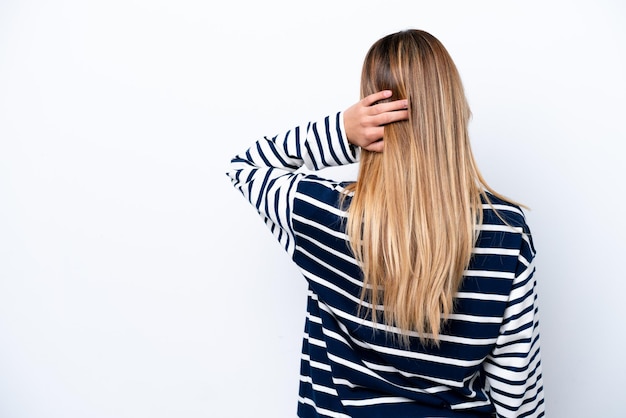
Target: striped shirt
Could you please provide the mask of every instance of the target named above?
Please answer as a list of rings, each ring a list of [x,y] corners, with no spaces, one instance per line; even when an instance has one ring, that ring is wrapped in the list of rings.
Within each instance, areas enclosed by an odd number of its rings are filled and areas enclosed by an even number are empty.
[[[492,204],[483,204],[483,221],[471,260],[455,300],[455,311],[448,318],[438,347],[420,344],[417,334],[410,334],[410,347],[397,345],[397,329],[371,321],[371,316],[359,312],[362,284],[360,270],[349,247],[345,230],[346,211],[338,204],[347,183],[328,180],[298,169],[304,165],[310,170],[358,162],[359,150],[348,144],[343,127],[343,114],[339,112],[322,120],[297,127],[283,134],[259,140],[246,151],[232,159],[228,174],[233,184],[257,210],[275,237],[296,263],[308,283],[307,311],[302,349],[298,413],[300,417],[364,418],[385,417],[540,417],[544,415],[544,406],[539,337],[533,242],[521,209],[491,196]]]

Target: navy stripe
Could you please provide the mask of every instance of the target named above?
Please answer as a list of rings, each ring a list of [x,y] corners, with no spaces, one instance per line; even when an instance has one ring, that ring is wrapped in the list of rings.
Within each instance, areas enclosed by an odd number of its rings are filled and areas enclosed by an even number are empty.
[[[267,158],[265,156],[262,150],[262,145],[266,145],[265,144],[257,143],[256,147],[260,157],[262,161],[264,166],[271,166],[271,164]],[[269,141],[266,143],[267,145],[271,144]]]
[[[336,164],[336,165],[340,165],[341,161],[338,157],[334,150],[330,141],[332,137],[332,135],[330,129],[330,121],[329,117],[325,117],[324,121],[326,132],[326,136],[329,140],[329,149],[330,153],[334,160]]]
[[[300,127],[296,127],[298,128],[295,128],[295,133],[296,139],[295,137],[296,152],[296,156],[300,159],[302,155],[301,148]],[[288,144],[287,140],[289,139],[289,135],[286,135],[285,138],[286,139],[284,148],[286,149],[288,148]]]
[[[298,169],[300,167],[299,166],[287,163],[288,162],[284,159],[276,148],[276,144],[275,143],[276,137],[271,141],[269,143],[270,149],[275,157],[280,161],[282,167],[288,168],[294,170]]]
[[[318,132],[317,125],[318,124],[313,124],[312,129],[315,142],[317,150],[318,150],[320,157],[320,165],[324,167],[328,167],[332,164],[329,164],[324,156],[324,146],[322,142],[322,140]],[[310,148],[307,147],[307,148],[310,152]],[[311,153],[312,157],[315,154]],[[316,169],[319,169],[317,168],[317,163],[316,165]]]
[[[305,141],[304,146],[306,149],[308,154],[310,155],[314,154],[313,153],[308,142],[306,142]],[[314,170],[319,170],[320,168],[320,167],[316,161],[314,160],[312,160]],[[323,165],[323,162],[322,163]]]
[[[354,159],[351,152],[350,152],[346,146],[347,141],[344,141],[343,135],[342,134],[340,113],[337,113],[336,116],[335,127],[337,134],[339,138],[340,148],[347,162],[348,161],[353,161]]]
[[[271,178],[270,172],[266,172],[263,178],[257,200],[255,204],[256,209],[260,211],[261,211],[261,200],[265,197],[264,192],[265,194],[266,187]],[[266,210],[264,213],[268,213]],[[249,184],[252,185],[252,183]]]

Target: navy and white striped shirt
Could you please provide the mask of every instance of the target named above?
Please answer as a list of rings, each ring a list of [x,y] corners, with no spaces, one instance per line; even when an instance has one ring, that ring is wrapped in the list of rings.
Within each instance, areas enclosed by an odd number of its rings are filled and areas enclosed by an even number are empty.
[[[339,113],[291,130],[284,134],[260,140],[245,152],[233,158],[228,174],[234,185],[256,208],[274,235],[299,267],[308,283],[308,300],[302,351],[298,413],[300,417],[366,418],[383,417],[487,417],[540,417],[544,415],[543,387],[541,368],[533,242],[521,209],[492,196],[492,205],[483,204],[484,219],[472,259],[456,297],[454,313],[450,315],[440,338],[440,347],[421,345],[416,334],[411,336],[410,348],[399,346],[391,335],[399,330],[371,321],[371,316],[358,315],[362,283],[360,270],[349,248],[344,228],[346,212],[338,205],[346,184],[297,171],[303,165],[312,170],[358,162],[358,152],[347,141],[343,127],[343,113]],[[494,208],[508,222],[504,222],[496,215]]]

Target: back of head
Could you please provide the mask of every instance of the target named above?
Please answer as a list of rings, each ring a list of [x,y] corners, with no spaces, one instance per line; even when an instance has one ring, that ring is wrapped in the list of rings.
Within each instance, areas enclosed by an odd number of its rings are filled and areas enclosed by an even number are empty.
[[[391,90],[394,94],[393,99],[409,99],[409,120],[392,124],[385,127],[385,153],[379,154],[364,151],[363,159],[378,158],[408,168],[414,167],[416,160],[429,163],[440,162],[434,167],[423,167],[422,179],[432,174],[433,170],[454,172],[467,161],[466,154],[470,149],[467,127],[470,115],[461,80],[455,65],[444,46],[433,36],[426,32],[417,30],[410,30],[391,34],[377,41],[367,53],[363,67],[361,83],[361,96],[363,97],[381,90]]]
[[[378,153],[362,150],[360,170],[349,209],[347,230],[353,252],[362,264],[365,286],[361,297],[376,306],[382,301],[384,308],[384,322],[406,331],[417,331],[423,341],[430,337],[436,344],[444,316],[453,311],[453,299],[470,259],[475,239],[475,226],[482,221],[481,198],[485,185],[472,156],[467,129],[470,113],[459,74],[448,52],[434,36],[419,30],[408,30],[389,35],[376,42],[367,53],[363,67],[361,85],[361,97],[383,90],[393,90],[392,100],[407,98],[409,105],[409,120],[388,124],[384,130],[384,152]],[[370,292],[365,289],[379,289],[383,292]]]

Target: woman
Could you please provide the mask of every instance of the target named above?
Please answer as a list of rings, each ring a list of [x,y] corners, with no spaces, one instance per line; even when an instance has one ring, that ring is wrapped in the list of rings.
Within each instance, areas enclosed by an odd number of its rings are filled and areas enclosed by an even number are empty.
[[[520,207],[492,190],[480,175],[471,152],[467,128],[470,112],[457,69],[441,42],[425,31],[409,30],[388,35],[375,43],[365,57],[361,83],[361,101],[344,111],[270,138],[266,137],[232,160],[229,175],[235,187],[252,203],[308,281],[308,300],[302,353],[298,416],[303,417],[543,417],[544,411],[532,239]],[[355,163],[360,159],[357,182],[337,182],[297,171],[303,165],[315,171],[330,166]]]

